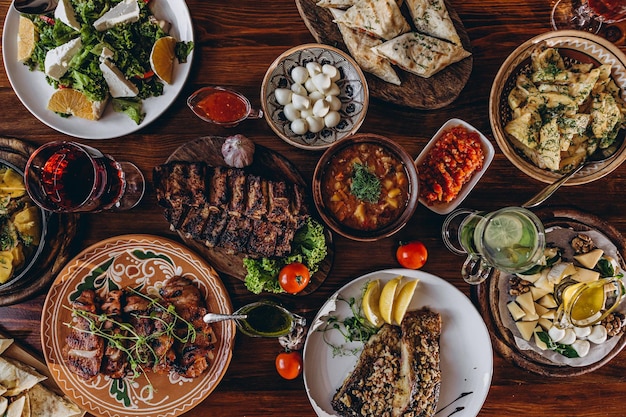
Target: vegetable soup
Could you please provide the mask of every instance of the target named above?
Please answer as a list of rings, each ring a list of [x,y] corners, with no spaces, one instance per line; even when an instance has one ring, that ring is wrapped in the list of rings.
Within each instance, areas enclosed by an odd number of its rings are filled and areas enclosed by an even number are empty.
[[[358,143],[339,150],[330,160],[323,174],[321,188],[322,197],[331,214],[340,222],[353,229],[368,231],[380,229],[388,225],[398,218],[403,211],[409,199],[409,182],[406,168],[400,159],[385,147],[372,143]]]

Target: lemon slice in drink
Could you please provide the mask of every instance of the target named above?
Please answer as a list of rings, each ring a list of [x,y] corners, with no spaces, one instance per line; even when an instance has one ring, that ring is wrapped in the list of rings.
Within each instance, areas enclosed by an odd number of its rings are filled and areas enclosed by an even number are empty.
[[[399,325],[402,321],[406,312],[415,292],[419,280],[415,279],[407,282],[401,287],[397,294],[394,301],[393,316],[394,323]]]
[[[493,248],[503,248],[510,247],[520,242],[524,234],[522,222],[517,218],[511,215],[506,214],[502,214],[490,220],[485,229],[484,234],[485,244]]]
[[[369,282],[367,287],[363,296],[362,305],[363,312],[367,320],[374,326],[379,327],[384,323],[383,319],[380,314],[379,308],[380,292],[380,284],[379,280],[374,280]]]
[[[170,36],[166,36],[158,39],[153,46],[150,57],[150,65],[155,74],[163,81],[168,84],[172,84],[173,80],[173,74],[175,53],[176,39]]]
[[[397,288],[401,281],[402,277],[403,276],[399,276],[392,279],[385,284],[380,294],[379,307],[380,314],[384,321],[389,324],[392,324],[393,320],[393,316],[394,302]]]

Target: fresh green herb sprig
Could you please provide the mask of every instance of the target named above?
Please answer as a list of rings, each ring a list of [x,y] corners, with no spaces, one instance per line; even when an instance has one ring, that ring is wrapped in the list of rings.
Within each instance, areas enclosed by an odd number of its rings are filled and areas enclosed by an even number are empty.
[[[335,330],[340,332],[346,343],[351,342],[360,342],[365,343],[370,337],[378,332],[378,328],[370,324],[368,320],[363,315],[360,302],[353,296],[348,299],[338,296],[337,301],[345,302],[349,305],[352,315],[343,319],[337,316],[329,316],[326,321],[326,324],[318,330],[324,333],[323,338],[324,342],[332,348],[333,356],[338,356],[357,355],[361,347],[350,349],[345,346],[345,344],[337,345],[328,340],[326,336],[329,331]]]
[[[378,177],[367,168],[369,166],[354,162],[353,167],[352,182],[350,188],[350,192],[359,200],[371,203],[375,203],[379,200],[381,192],[381,183]]]
[[[161,359],[153,347],[153,342],[164,336],[170,337],[182,343],[194,343],[197,333],[193,325],[178,314],[175,309],[174,305],[163,306],[158,298],[153,298],[134,289],[129,289],[129,291],[142,297],[149,301],[148,314],[131,313],[134,317],[159,322],[159,326],[155,326],[156,330],[148,335],[140,335],[130,323],[119,321],[115,316],[107,314],[96,314],[83,310],[66,308],[70,309],[73,316],[85,319],[88,323],[88,329],[77,328],[71,323],[63,323],[68,327],[77,331],[101,337],[111,346],[119,350],[126,355],[133,379],[142,374],[145,366],[158,363]],[[186,328],[186,332],[182,336],[177,333],[182,328]],[[171,317],[171,320],[165,320],[164,316]],[[118,332],[113,329],[122,330]]]
[[[568,358],[578,358],[579,356],[576,350],[572,346],[554,342],[550,337],[547,332],[537,332],[537,335],[541,341],[545,343],[548,349],[552,350]]]

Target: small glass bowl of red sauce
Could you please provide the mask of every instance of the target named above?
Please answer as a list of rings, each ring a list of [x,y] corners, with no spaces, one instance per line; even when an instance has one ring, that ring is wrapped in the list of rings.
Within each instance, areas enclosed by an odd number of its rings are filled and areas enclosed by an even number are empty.
[[[233,127],[237,125],[245,119],[258,119],[263,117],[263,113],[261,110],[252,108],[250,101],[242,94],[233,90],[222,87],[214,86],[208,86],[195,91],[187,100],[187,104],[194,113],[203,120],[207,122],[225,127]]]

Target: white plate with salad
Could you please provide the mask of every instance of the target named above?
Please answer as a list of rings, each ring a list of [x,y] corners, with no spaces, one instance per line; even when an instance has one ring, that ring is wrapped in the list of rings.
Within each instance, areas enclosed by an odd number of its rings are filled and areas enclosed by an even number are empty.
[[[159,117],[174,101],[183,88],[191,68],[193,50],[188,54],[186,63],[180,63],[175,59],[172,85],[164,85],[163,95],[144,99],[142,105],[145,116],[139,125],[124,113],[113,111],[110,101],[99,120],[93,121],[73,116],[63,117],[47,109],[48,101],[56,89],[46,81],[46,75],[40,70],[31,71],[28,66],[17,60],[18,48],[17,33],[18,35],[20,14],[11,6],[7,12],[2,39],[3,57],[6,73],[17,96],[28,110],[43,123],[62,133],[79,138],[88,139],[108,139],[126,135],[145,127]],[[192,42],[194,38],[192,22],[189,10],[184,0],[151,0],[150,8],[155,16],[170,23],[169,35],[181,42]]]
[[[447,410],[446,415],[454,412],[455,417],[475,417],[479,412],[488,394],[493,372],[492,347],[488,331],[480,315],[469,299],[462,292],[446,281],[426,272],[404,269],[389,269],[366,274],[350,282],[335,293],[322,307],[313,321],[304,348],[304,380],[308,397],[317,415],[321,417],[337,416],[331,405],[332,396],[355,367],[363,342],[347,342],[337,329],[323,330],[327,318],[334,317],[341,321],[354,315],[348,301],[353,297],[359,304],[365,287],[370,280],[379,279],[382,284],[399,275],[420,280],[408,310],[415,310],[426,306],[442,315],[442,331],[440,339],[441,353],[441,386],[437,411]]]

